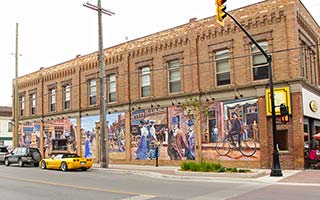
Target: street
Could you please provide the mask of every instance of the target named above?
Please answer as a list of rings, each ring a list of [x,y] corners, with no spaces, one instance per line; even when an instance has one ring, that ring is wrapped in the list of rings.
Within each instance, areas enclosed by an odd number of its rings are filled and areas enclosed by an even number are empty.
[[[314,199],[318,199],[320,187],[304,184],[291,184],[287,183],[277,184],[267,183],[243,179],[205,180],[173,178],[158,178],[118,171],[98,169],[94,168],[85,172],[78,171],[64,172],[52,170],[42,170],[32,167],[25,167],[21,168],[13,165],[8,168],[0,164],[0,191],[1,199],[20,199],[31,200],[44,199],[65,199],[69,200],[76,199],[95,199],[122,200],[127,199],[138,200],[153,199],[151,200],[188,199],[192,200],[233,199],[269,199],[300,199],[306,199],[310,200]]]

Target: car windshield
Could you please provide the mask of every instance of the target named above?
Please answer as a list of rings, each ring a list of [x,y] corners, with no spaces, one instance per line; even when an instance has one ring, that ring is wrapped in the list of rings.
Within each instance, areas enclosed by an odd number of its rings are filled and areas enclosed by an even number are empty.
[[[76,154],[66,154],[62,157],[65,158],[78,158],[80,157]]]

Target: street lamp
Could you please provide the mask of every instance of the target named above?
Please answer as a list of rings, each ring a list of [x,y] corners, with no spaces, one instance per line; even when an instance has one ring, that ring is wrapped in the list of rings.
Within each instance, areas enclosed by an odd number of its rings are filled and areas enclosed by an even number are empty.
[[[252,36],[246,30],[232,15],[228,13],[224,10],[221,11],[231,18],[241,29],[249,38],[255,45],[265,57],[268,63],[269,76],[270,94],[271,105],[272,117],[272,122],[273,142],[273,160],[272,165],[271,172],[270,176],[282,176],[282,174],[279,159],[278,143],[277,139],[276,118],[275,110],[274,89],[273,79],[272,66],[272,56],[266,53],[260,46]],[[221,1],[224,2],[226,1]]]
[[[108,134],[106,134],[106,127],[105,123],[106,119],[106,112],[107,108],[106,101],[106,87],[105,66],[105,62],[103,50],[103,40],[102,19],[102,13],[109,15],[109,16],[114,15],[114,13],[105,9],[101,8],[101,0],[98,0],[97,6],[91,4],[87,2],[82,5],[98,12],[98,27],[99,49],[99,69],[100,91],[100,167],[103,168],[108,168],[109,166],[108,148],[107,145],[108,138]]]

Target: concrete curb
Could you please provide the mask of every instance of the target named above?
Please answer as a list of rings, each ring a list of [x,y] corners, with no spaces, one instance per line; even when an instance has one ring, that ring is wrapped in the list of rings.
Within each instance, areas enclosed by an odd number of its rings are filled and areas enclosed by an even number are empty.
[[[176,169],[175,174],[180,175],[194,176],[207,177],[211,177],[228,178],[258,178],[264,176],[268,174],[266,171],[256,171],[249,173],[226,173],[208,172],[197,172],[185,171],[177,170]]]

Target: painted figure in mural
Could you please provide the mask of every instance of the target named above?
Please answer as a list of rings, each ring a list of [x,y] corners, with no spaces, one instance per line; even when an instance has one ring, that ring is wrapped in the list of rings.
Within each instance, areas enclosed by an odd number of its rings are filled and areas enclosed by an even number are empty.
[[[125,151],[125,146],[124,148],[125,140],[125,135],[124,130],[123,128],[119,128],[119,130],[117,130],[117,143],[119,152],[121,152]]]
[[[232,113],[232,117],[233,117],[231,130],[229,131],[229,135],[231,140],[231,144],[234,145],[236,145],[234,141],[234,139],[235,138],[233,138],[236,134],[239,145],[240,143],[241,126],[241,123],[238,117],[238,114],[234,112]]]
[[[186,134],[181,131],[178,126],[178,119],[177,117],[173,117],[172,120],[172,129],[169,133],[168,140],[168,146],[167,151],[169,156],[171,160],[180,160],[185,156],[185,152],[189,150],[189,147],[187,141]]]
[[[216,124],[211,132],[211,142],[217,142],[219,133],[219,128],[218,130],[217,126]]]
[[[75,129],[74,125],[70,125],[70,134],[68,140],[69,145],[71,149],[71,151],[75,152],[76,150],[76,142]]]
[[[140,140],[139,145],[136,151],[137,157],[137,159],[142,160],[146,160],[147,158],[148,151],[147,150],[147,137],[149,133],[149,132],[146,126],[146,122],[147,121],[143,120],[141,121],[140,122],[141,126],[140,130],[141,136]]]
[[[246,140],[244,141],[248,140],[248,126],[245,121],[243,124],[243,131],[242,136],[243,140]]]
[[[193,129],[194,123],[192,119],[190,119],[189,121],[188,119],[188,124],[187,139],[189,148],[186,149],[186,155],[187,159],[191,160],[195,160],[195,144],[194,140],[195,136],[194,135],[194,131]]]
[[[90,131],[87,131],[86,134],[85,148],[84,151],[85,149],[84,156],[86,158],[92,158],[91,142],[91,135]]]
[[[148,130],[147,141],[147,152],[151,151],[150,150],[150,147],[151,141],[155,140],[157,141],[156,135],[156,131],[154,126],[155,122],[155,120],[148,120],[147,122],[147,126],[146,126]]]
[[[258,141],[258,129],[259,127],[256,120],[254,119],[252,124],[253,136],[255,141]]]
[[[149,154],[148,158],[151,160],[156,159],[158,156],[158,158],[160,157],[159,144],[157,141],[153,140],[154,141],[151,141]],[[158,147],[158,151],[157,149]]]
[[[164,142],[165,138],[165,127],[162,127],[160,131],[156,132],[156,137],[157,141],[161,143],[162,144]]]

